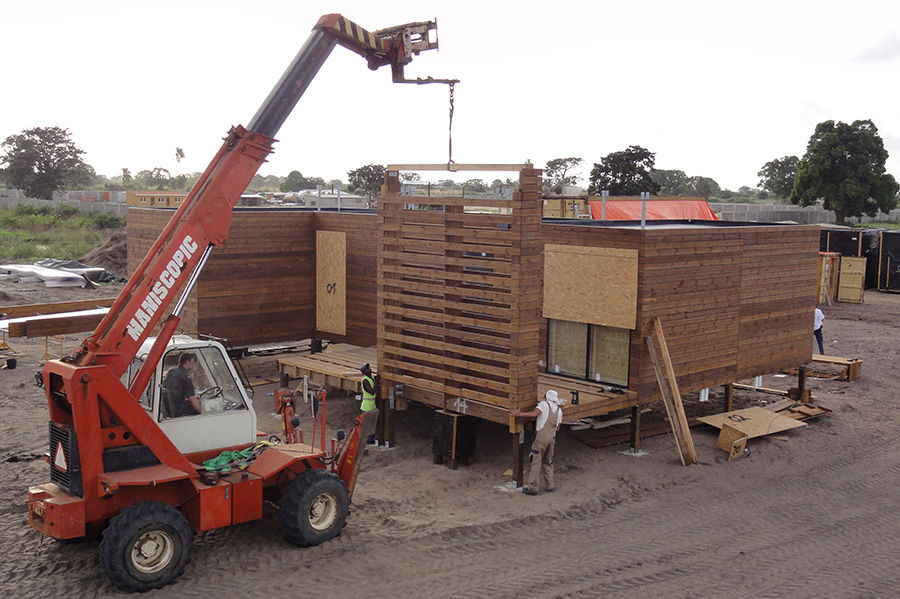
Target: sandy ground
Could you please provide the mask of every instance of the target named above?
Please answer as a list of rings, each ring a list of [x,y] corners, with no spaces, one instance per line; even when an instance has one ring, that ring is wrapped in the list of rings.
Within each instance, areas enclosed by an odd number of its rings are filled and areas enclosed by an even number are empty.
[[[563,429],[556,450],[557,492],[529,498],[508,485],[511,442],[502,426],[480,426],[476,462],[456,470],[431,463],[432,411],[417,405],[397,415],[397,448],[370,450],[363,464],[344,535],[319,547],[297,550],[282,538],[272,507],[262,520],[197,536],[186,573],[172,585],[146,596],[221,597],[305,594],[339,597],[653,597],[896,597],[900,586],[900,455],[897,378],[900,296],[867,291],[864,304],[825,306],[827,353],[865,359],[858,382],[809,379],[816,401],[834,412],[777,438],[751,439],[748,456],[731,462],[716,445],[717,430],[703,426],[691,429],[701,464],[681,467],[671,434],[644,439],[642,457],[627,456],[625,444],[594,450]],[[0,597],[120,596],[99,568],[97,541],[63,544],[43,539],[26,525],[26,487],[48,481],[46,403],[31,379],[45,350],[44,340],[11,340],[19,354],[19,368],[0,373]],[[257,387],[255,405],[261,429],[276,433],[280,424],[272,412],[271,385]],[[348,424],[357,410],[354,401],[337,394],[328,402],[329,430]],[[45,301],[46,290],[0,285],[0,305]],[[274,375],[275,357],[263,355],[244,364],[252,374]],[[737,407],[772,401],[774,396],[736,391]],[[796,385],[796,377],[767,375],[762,386],[783,389]],[[704,407],[686,397],[689,413],[722,405],[718,388]],[[73,290],[71,299],[116,292],[112,286],[93,291]],[[67,336],[66,351],[82,338]]]

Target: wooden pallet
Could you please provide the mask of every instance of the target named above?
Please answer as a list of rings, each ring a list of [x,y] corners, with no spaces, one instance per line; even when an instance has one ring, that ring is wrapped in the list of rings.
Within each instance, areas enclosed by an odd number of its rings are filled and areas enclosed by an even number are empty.
[[[854,381],[858,378],[861,365],[863,360],[856,358],[851,359],[839,357],[817,354],[813,354],[812,359],[813,362],[838,365],[843,367],[839,380]]]
[[[361,393],[363,376],[359,369],[364,363],[369,363],[373,373],[377,373],[377,353],[375,347],[360,347],[348,344],[333,344],[321,353],[286,357],[277,359],[279,372],[293,378],[308,377],[311,385],[345,390],[355,393]]]

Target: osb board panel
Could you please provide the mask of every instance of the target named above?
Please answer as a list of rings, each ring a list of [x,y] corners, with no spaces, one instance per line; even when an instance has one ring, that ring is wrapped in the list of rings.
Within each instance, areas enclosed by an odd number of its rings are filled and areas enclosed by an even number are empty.
[[[761,407],[756,406],[750,408],[712,415],[698,418],[700,421],[720,429],[726,423],[744,433],[749,438],[753,438],[806,426],[806,423],[798,421]]]
[[[318,331],[317,336],[331,340],[363,346],[374,346],[377,342],[375,308],[377,304],[377,281],[378,265],[377,256],[379,244],[379,219],[376,213],[354,213],[316,212],[315,225],[316,231],[344,232],[346,239],[346,333],[341,335],[332,332]]]
[[[316,328],[320,331],[342,335],[346,335],[346,235],[342,232],[316,231]]]
[[[837,301],[844,302],[859,303],[863,302],[865,272],[866,262],[866,258],[843,257],[840,263],[837,297]]]
[[[544,281],[543,316],[547,318],[595,324],[627,329],[634,329],[636,325],[637,303],[638,256],[637,250],[551,244],[546,244],[544,248]]]

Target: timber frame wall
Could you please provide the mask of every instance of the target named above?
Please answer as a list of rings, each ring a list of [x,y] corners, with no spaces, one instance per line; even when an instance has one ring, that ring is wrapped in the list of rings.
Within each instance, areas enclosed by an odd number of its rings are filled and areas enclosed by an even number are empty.
[[[513,407],[531,408],[549,387],[568,398],[571,390],[579,390],[580,404],[565,406],[566,419],[598,415],[654,401],[661,398],[645,340],[655,316],[660,318],[681,392],[689,392],[805,364],[812,356],[812,313],[816,301],[819,227],[742,223],[648,223],[645,230],[627,223],[599,224],[595,221],[541,221],[540,170],[528,169],[520,172],[520,189],[512,200],[475,200],[467,198],[417,198],[401,196],[395,174],[386,178],[378,213],[272,209],[236,209],[228,243],[214,250],[182,315],[182,329],[228,338],[235,346],[319,337],[364,346],[377,345],[383,391],[402,383],[407,399],[517,427],[508,414]],[[624,393],[606,393],[598,383],[545,373],[547,319],[544,315],[545,245],[581,247],[586,253],[628,252],[637,256],[635,307],[629,353],[628,390]],[[344,336],[316,330],[316,235],[322,232],[343,233],[346,247],[346,324]],[[165,209],[128,208],[128,267],[134,269],[174,211]],[[564,286],[548,291],[554,298],[574,295]],[[494,213],[465,211],[486,205]],[[571,302],[586,302],[578,295]]]
[[[540,239],[541,215],[541,170],[520,170],[520,184],[512,199],[428,198],[401,196],[398,171],[387,171],[379,202],[380,242],[378,253],[378,366],[383,388],[403,383],[405,396],[433,406],[507,424],[514,407],[534,404],[540,356],[542,245]]]
[[[600,414],[662,399],[645,340],[656,317],[660,318],[681,392],[691,392],[808,363],[812,354],[812,317],[817,295],[818,225],[768,225],[723,223],[685,224],[651,223],[643,230],[636,226],[600,226],[572,223],[543,223],[542,242],[547,243],[638,251],[636,319],[630,342],[629,390],[636,393],[636,397],[596,395],[580,406],[566,406],[566,418]],[[541,383],[541,392],[551,383],[561,396],[573,389],[590,390],[592,382],[544,374]],[[546,347],[546,320],[541,331],[541,347]]]
[[[376,344],[374,310],[376,298],[375,276],[377,244],[377,215],[371,212],[321,212],[305,209],[238,209],[234,211],[228,242],[223,246],[214,248],[182,313],[181,330],[223,337],[235,346],[300,340],[315,337],[365,346]],[[346,236],[346,286],[348,295],[345,336],[316,331],[316,231],[342,231]],[[134,270],[175,211],[166,209],[129,208],[127,213],[129,274]]]

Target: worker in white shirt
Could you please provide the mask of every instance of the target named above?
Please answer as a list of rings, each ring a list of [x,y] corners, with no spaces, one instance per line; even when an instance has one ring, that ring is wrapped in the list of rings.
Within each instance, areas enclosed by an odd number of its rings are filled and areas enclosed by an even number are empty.
[[[546,492],[552,492],[556,490],[554,481],[553,462],[555,443],[555,436],[562,422],[562,405],[565,401],[560,399],[555,390],[548,390],[544,399],[540,401],[532,411],[524,412],[517,408],[512,411],[513,417],[536,418],[536,434],[529,457],[531,464],[527,479],[527,483],[522,490],[526,495],[538,495],[541,480],[543,476]]]
[[[823,324],[825,317],[821,309],[816,306],[814,313],[814,336],[818,346],[820,354],[824,355],[823,332]]]

